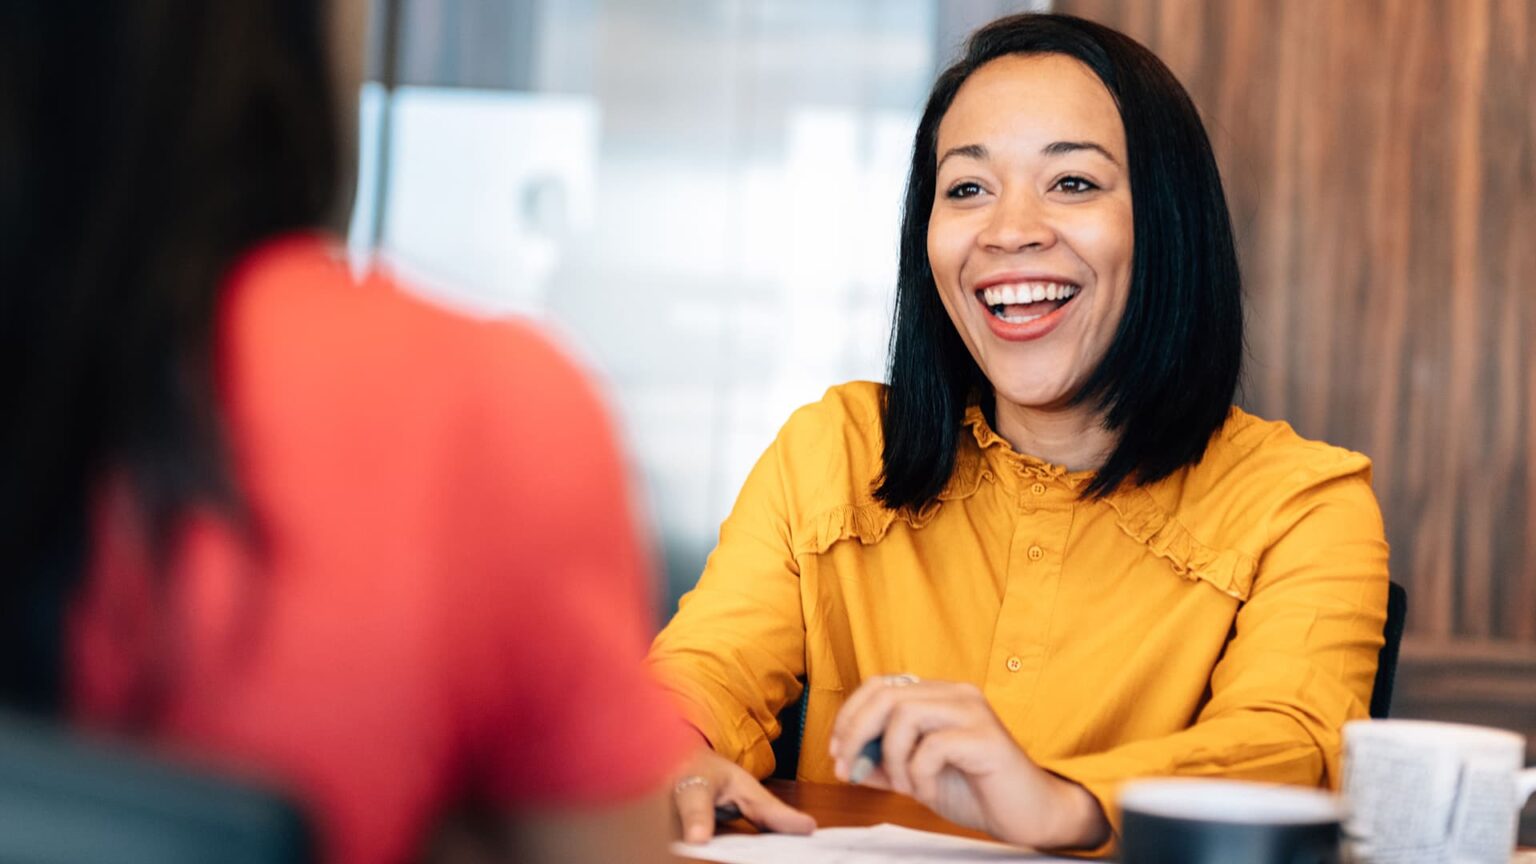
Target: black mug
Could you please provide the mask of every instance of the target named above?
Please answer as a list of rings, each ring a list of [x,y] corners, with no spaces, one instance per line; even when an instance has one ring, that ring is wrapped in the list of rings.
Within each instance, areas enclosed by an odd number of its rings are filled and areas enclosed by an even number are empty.
[[[1128,783],[1119,797],[1122,816],[1121,861],[1125,864],[1340,864],[1343,808],[1336,797],[1320,790],[1236,781],[1179,778]]]

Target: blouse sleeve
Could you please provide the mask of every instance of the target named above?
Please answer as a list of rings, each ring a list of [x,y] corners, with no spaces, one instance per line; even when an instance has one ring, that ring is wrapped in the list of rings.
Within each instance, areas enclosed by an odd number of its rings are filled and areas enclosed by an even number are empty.
[[[650,661],[660,678],[677,695],[687,720],[707,739],[714,750],[762,778],[775,766],[770,741],[780,733],[776,713],[800,694],[805,667],[805,627],[801,604],[799,571],[793,552],[784,479],[789,448],[784,445],[787,428],[754,466],[721,530],[719,543],[710,556],[697,586],[682,599],[678,612],[652,644]]]
[[[466,718],[466,762],[487,797],[500,803],[551,806],[618,800],[658,788],[681,762],[691,742],[671,700],[646,672],[643,657],[652,626],[649,558],[637,532],[625,470],[610,423],[586,379],[536,333],[499,324],[478,369],[467,430],[457,452],[446,456],[456,464],[462,487],[476,493],[454,502],[444,530],[453,536],[453,561],[441,575],[453,595],[443,641],[452,646],[445,675]]]
[[[1388,589],[1387,546],[1379,509],[1366,470],[1312,482],[1277,506],[1269,520],[1270,543],[1261,558],[1252,593],[1237,613],[1234,634],[1211,676],[1209,699],[1190,728],[1164,737],[1128,743],[1108,751],[1042,762],[1042,768],[1079,783],[1095,796],[1119,835],[1116,791],[1125,780],[1151,776],[1210,776],[1304,785],[1339,784],[1342,724],[1367,715],[1383,630]]]

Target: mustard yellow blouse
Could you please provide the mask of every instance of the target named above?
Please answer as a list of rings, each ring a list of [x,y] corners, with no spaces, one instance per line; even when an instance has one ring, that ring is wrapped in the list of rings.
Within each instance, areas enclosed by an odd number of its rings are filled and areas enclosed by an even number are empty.
[[[880,385],[862,382],[835,387],[793,415],[749,476],[698,584],[654,643],[650,663],[715,750],[762,777],[772,771],[778,711],[809,687],[799,778],[836,783],[826,749],[831,726],[844,699],[868,676],[899,673],[978,684],[1015,740],[1039,765],[1084,785],[1115,820],[1114,791],[1125,779],[1158,775],[1206,775],[1310,785],[1338,784],[1341,724],[1366,715],[1385,616],[1388,550],[1365,456],[1300,437],[1285,423],[1264,421],[1235,408],[1200,463],[1150,487],[1123,488],[1102,501],[1078,500],[1087,477],[1012,451],[973,407],[954,476],[937,502],[916,515],[896,514],[873,501],[870,490],[881,468]]]

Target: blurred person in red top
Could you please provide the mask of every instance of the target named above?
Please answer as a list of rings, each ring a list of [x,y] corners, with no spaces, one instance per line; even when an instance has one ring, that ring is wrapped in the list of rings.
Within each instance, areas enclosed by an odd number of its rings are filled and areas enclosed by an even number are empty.
[[[583,376],[526,325],[466,321],[406,296],[385,274],[353,278],[328,232],[349,195],[351,106],[360,76],[365,0],[152,1],[19,0],[0,9],[0,369],[0,695],[8,706],[138,737],[168,751],[281,781],[311,814],[324,861],[369,864],[413,859],[457,812],[495,813],[502,855],[522,861],[660,861],[671,829],[663,788],[692,742],[640,665],[648,635],[646,568],[609,423]]]

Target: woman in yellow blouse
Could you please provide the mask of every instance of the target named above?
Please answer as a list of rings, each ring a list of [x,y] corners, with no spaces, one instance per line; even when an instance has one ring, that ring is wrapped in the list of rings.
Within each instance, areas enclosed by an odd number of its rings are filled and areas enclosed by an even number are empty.
[[[1366,714],[1385,614],[1388,553],[1365,459],[1231,407],[1243,350],[1240,287],[1230,223],[1214,158],[1194,105],[1164,65],[1130,38],[1076,18],[1027,15],[998,20],[972,36],[966,55],[938,78],[917,131],[906,197],[889,386],[847,383],[794,414],[748,478],[700,581],[652,647],[651,661],[709,747],[675,786],[686,839],[711,833],[713,805],[731,803],[771,830],[809,831],[810,819],[775,800],[755,780],[772,771],[777,712],[806,689],[807,705],[798,777],[819,783],[851,779],[907,792],[950,818],[1025,846],[1103,850],[1112,845],[1115,791],[1124,780],[1149,775],[1219,776],[1309,785],[1337,783],[1340,726]],[[883,735],[882,767],[854,766],[861,746]]]

